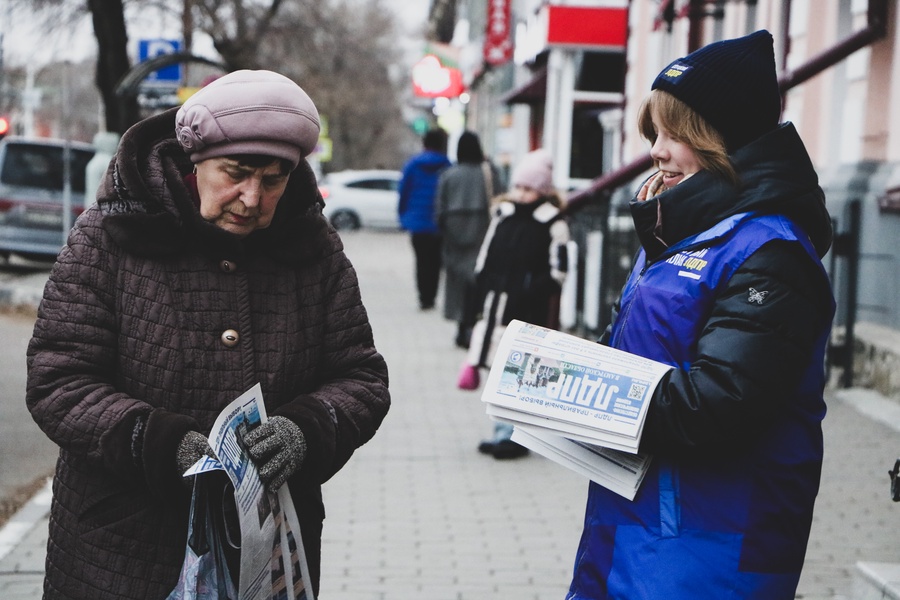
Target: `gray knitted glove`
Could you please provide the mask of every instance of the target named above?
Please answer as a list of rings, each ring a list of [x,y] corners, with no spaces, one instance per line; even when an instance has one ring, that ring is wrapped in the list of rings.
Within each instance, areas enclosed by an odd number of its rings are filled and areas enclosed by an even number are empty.
[[[176,451],[176,463],[180,474],[186,471],[204,455],[215,456],[209,444],[207,437],[195,431],[188,431],[182,439]]]
[[[306,443],[303,433],[295,423],[285,417],[273,416],[260,426],[244,434],[243,439],[250,457],[258,469],[260,478],[268,490],[275,492],[301,467],[306,451]]]

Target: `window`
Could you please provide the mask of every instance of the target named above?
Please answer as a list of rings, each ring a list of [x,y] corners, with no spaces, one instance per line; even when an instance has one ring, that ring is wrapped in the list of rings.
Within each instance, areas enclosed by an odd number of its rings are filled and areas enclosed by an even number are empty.
[[[366,179],[348,183],[346,187],[375,190],[396,191],[398,188],[399,182],[391,179]]]
[[[582,53],[576,89],[581,91],[604,92],[620,92],[624,89],[625,69],[625,54],[621,52],[602,52],[586,51]]]
[[[63,163],[63,150],[61,146],[49,145],[8,143],[6,149],[6,155],[0,175],[0,181],[6,184],[34,187],[58,191],[62,191],[64,174]],[[70,171],[72,192],[85,193],[85,168],[94,153],[81,149],[69,148],[72,157]]]

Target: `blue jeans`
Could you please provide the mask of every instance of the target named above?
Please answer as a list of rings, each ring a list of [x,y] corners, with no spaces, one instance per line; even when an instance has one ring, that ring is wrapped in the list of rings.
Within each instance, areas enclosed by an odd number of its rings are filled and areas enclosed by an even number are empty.
[[[513,425],[499,421],[494,423],[494,433],[493,442],[498,442],[508,440],[510,439],[513,432]]]

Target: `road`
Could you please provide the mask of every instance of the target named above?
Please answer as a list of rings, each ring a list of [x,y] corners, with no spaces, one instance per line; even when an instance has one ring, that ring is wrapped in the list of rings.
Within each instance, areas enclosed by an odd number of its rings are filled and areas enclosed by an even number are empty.
[[[30,496],[36,485],[52,472],[57,454],[56,446],[42,433],[32,419],[25,406],[26,348],[32,333],[34,316],[19,312],[0,312],[0,415],[0,523],[4,522],[11,512]]]

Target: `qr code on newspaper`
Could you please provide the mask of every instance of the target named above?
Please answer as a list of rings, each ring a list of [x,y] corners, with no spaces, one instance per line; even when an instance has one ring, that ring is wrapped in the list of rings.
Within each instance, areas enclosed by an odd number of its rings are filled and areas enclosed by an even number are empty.
[[[628,393],[627,398],[631,400],[640,400],[644,395],[648,386],[644,385],[645,384],[632,383]]]

